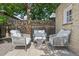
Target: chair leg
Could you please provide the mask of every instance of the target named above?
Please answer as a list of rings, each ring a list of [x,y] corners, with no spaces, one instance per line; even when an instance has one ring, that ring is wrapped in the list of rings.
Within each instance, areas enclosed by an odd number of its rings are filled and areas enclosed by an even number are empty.
[[[16,45],[15,46],[12,42],[13,49],[15,49]]]
[[[53,45],[53,57],[55,54],[55,47]]]
[[[25,45],[25,51],[27,51],[27,45]]]
[[[13,49],[17,48],[15,47],[17,46],[13,45]]]

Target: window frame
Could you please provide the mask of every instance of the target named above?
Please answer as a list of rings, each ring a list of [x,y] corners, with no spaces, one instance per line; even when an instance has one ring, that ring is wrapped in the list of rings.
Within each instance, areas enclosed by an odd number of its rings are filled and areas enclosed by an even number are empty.
[[[64,11],[64,15],[63,24],[67,24],[72,23],[72,4],[68,6]],[[67,14],[71,9],[71,15],[67,16]],[[66,18],[71,17],[71,21],[67,21],[69,20]]]

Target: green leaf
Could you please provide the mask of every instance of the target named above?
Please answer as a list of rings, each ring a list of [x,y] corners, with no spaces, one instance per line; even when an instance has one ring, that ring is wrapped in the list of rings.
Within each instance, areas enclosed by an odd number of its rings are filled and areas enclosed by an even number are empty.
[[[0,24],[5,24],[7,21],[7,17],[5,16],[0,16]]]

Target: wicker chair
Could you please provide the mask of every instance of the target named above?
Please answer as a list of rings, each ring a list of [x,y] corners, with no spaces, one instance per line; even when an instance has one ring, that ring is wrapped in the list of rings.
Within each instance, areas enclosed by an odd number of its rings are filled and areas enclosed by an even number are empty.
[[[25,46],[29,44],[30,44],[31,40],[30,34],[23,34],[19,32],[21,31],[16,30],[12,30],[10,31],[11,35],[12,43],[14,46]]]
[[[61,29],[58,34],[50,35],[49,38],[49,43],[53,46],[68,46],[70,36],[71,32],[72,31],[68,30]]]
[[[45,30],[41,30],[39,29],[37,30],[35,29],[33,33],[33,38],[35,43],[36,40],[36,42],[41,41],[41,43],[45,41],[46,39],[47,34],[46,34]]]

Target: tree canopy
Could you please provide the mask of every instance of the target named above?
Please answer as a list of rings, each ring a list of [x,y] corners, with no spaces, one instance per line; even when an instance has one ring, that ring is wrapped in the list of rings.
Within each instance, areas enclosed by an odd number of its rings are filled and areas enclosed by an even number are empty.
[[[57,8],[59,4],[55,3],[41,3],[43,4],[39,3],[37,4],[32,4],[31,7],[31,17],[33,20],[36,19],[40,20],[43,19],[49,19],[50,15],[54,12],[55,14],[56,8]]]
[[[15,15],[14,14],[14,12],[19,13],[25,13],[26,12],[24,4],[20,3],[16,4],[17,3],[5,3],[3,4],[4,3],[0,4],[0,10],[2,10],[6,11],[7,14],[11,16]]]
[[[0,15],[0,24],[2,24],[6,23],[7,20],[7,15],[9,16],[13,17],[14,14],[25,14],[26,12],[25,5],[24,4],[20,4],[10,3],[1,3],[0,6],[0,12],[2,13],[6,13],[7,14],[6,16],[4,15]]]
[[[32,20],[39,19],[37,20],[45,19],[49,19],[49,17],[52,13],[53,11],[54,13],[59,4],[53,3],[35,3],[37,4],[33,3],[35,4],[31,4],[31,8],[30,15],[29,15]],[[27,7],[24,5],[26,4],[20,3],[15,4],[17,3],[6,3],[2,4],[4,3],[0,4],[0,10],[5,10],[8,15],[12,16],[16,13],[27,14]],[[28,5],[27,3],[26,5]]]
[[[0,26],[2,24],[6,24],[7,20],[6,21],[7,17],[5,16],[0,16]]]

